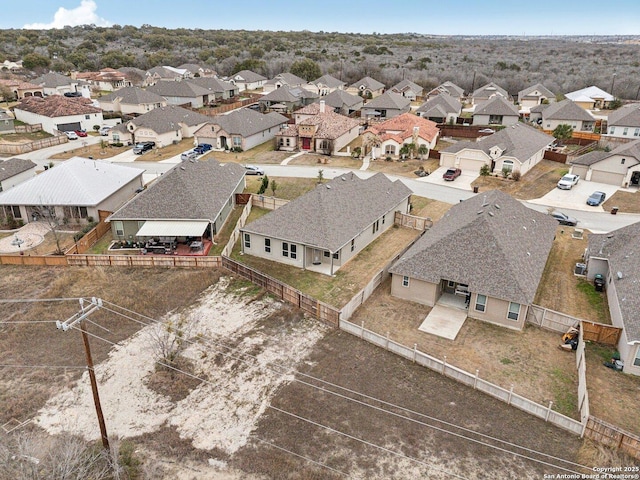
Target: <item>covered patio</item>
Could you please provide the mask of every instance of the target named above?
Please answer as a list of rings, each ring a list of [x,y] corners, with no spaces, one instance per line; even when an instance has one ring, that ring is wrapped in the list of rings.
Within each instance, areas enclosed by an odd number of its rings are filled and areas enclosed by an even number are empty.
[[[147,220],[140,228],[135,237],[138,243],[143,243],[141,254],[162,255],[172,254],[175,255],[206,256],[214,243],[209,238],[210,225],[208,221]]]

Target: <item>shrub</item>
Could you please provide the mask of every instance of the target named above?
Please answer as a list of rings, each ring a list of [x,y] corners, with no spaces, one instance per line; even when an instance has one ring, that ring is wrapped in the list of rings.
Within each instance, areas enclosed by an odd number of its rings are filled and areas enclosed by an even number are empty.
[[[267,175],[264,175],[261,181],[261,184],[257,193],[260,195],[264,194],[266,191],[269,185],[269,180]]]
[[[509,168],[505,167],[501,171],[503,178],[508,178],[508,177],[511,172],[511,170]]]
[[[391,156],[388,156],[384,159],[388,162],[391,162],[393,160]]]
[[[480,168],[479,174],[484,177],[489,176],[491,172],[489,165],[485,164]]]
[[[511,177],[514,181],[518,182],[521,178],[521,173],[519,170],[515,170],[511,172]]]

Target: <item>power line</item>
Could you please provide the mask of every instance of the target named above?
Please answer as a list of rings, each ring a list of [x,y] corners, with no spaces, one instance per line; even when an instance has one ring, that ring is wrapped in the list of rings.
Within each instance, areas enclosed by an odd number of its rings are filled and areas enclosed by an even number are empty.
[[[46,365],[27,365],[5,364],[0,364],[0,368],[50,368],[54,369],[58,368],[69,369],[86,369],[86,366],[68,366]]]
[[[75,302],[79,301],[81,297],[71,297],[67,298],[55,298],[33,299],[0,299],[0,303],[33,303],[44,302],[71,301],[75,301]]]
[[[51,323],[56,323],[56,320],[34,320],[32,321],[8,321],[0,322],[0,325],[23,324],[30,324]]]

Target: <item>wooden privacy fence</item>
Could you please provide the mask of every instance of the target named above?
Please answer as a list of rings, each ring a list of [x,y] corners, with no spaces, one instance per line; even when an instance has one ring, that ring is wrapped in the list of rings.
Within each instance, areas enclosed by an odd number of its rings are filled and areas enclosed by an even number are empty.
[[[246,223],[247,218],[250,214],[252,207],[252,197],[249,197],[247,202],[240,217],[237,222],[235,227],[230,236],[229,240],[224,248],[222,252],[222,256],[230,256],[232,252],[234,246],[236,242],[240,235],[240,230]]]
[[[32,142],[20,144],[0,144],[0,153],[14,155],[27,153],[36,150],[65,143],[69,141],[66,135],[60,135],[48,138],[47,138]]]
[[[590,416],[586,425],[585,432],[586,437],[612,448],[620,450],[637,459],[640,459],[640,437],[628,432],[622,430],[617,427],[595,417]]]
[[[581,323],[581,335],[584,335],[584,340],[600,343],[613,346],[617,346],[619,340],[622,332],[622,329],[618,327],[582,320]]]
[[[74,255],[69,255],[65,257],[69,266],[119,266],[142,267],[198,267],[217,268],[221,266],[221,257],[209,256],[183,256],[167,255],[163,256],[145,255],[93,255],[78,254]]]
[[[319,319],[334,326],[338,326],[340,312],[336,308],[317,300],[282,282],[227,257],[222,257],[222,266],[234,273],[245,278],[268,291],[284,301],[298,307],[305,312],[310,314]]]
[[[421,231],[423,231],[433,226],[433,221],[429,218],[420,217],[402,213],[403,212],[396,211],[394,217],[394,224],[405,227]]]
[[[576,364],[578,375],[578,408],[582,425],[585,427],[590,414],[586,374],[586,364],[585,345],[581,331],[580,333],[578,344],[576,351]]]
[[[266,209],[274,210],[290,202],[289,200],[281,199],[280,198],[264,196],[265,195],[252,194],[252,202],[253,206]]]
[[[566,163],[568,155],[560,153],[551,151],[552,150],[545,150],[544,152],[543,159],[552,161],[560,163]]]
[[[22,255],[0,255],[0,265],[19,265],[42,266],[66,266],[68,265],[66,256],[60,255],[43,256],[39,255],[38,256]]]
[[[344,320],[340,320],[339,325],[341,330],[345,331],[383,348],[400,356],[455,380],[463,384],[485,393],[495,398],[568,431],[577,435],[581,435],[583,431],[583,423],[552,410],[552,402],[547,407],[532,401],[513,392],[513,389],[507,390],[480,378],[477,373],[472,374],[454,366],[447,364],[446,359],[440,360],[418,350],[416,346],[409,348],[390,339]]]
[[[42,131],[42,124],[38,123],[40,124],[35,124],[15,125],[14,128],[16,133],[31,133],[35,132]]]
[[[86,252],[104,235],[110,230],[110,223],[99,222],[93,229],[88,232],[64,253],[67,254],[82,254]]]

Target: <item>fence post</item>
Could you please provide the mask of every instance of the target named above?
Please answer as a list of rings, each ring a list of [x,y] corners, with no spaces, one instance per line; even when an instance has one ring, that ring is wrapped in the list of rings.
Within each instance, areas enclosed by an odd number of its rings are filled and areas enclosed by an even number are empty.
[[[361,331],[360,338],[363,338],[364,336],[364,319],[361,323]]]
[[[416,362],[417,352],[417,343],[414,343],[413,354],[413,360],[414,364]]]
[[[549,404],[549,406],[546,413],[545,420],[546,421],[548,421],[549,416],[552,408],[553,402],[554,401],[550,401]]]
[[[511,403],[511,399],[513,394],[513,390],[514,388],[513,383],[510,388],[510,390],[507,403],[509,406]]]
[[[473,388],[476,389],[477,385],[477,383],[479,376],[479,369],[476,369],[475,377],[474,380],[474,384]]]
[[[441,374],[445,375],[445,370],[447,362],[447,357],[448,356],[444,355],[443,360],[443,362]]]

